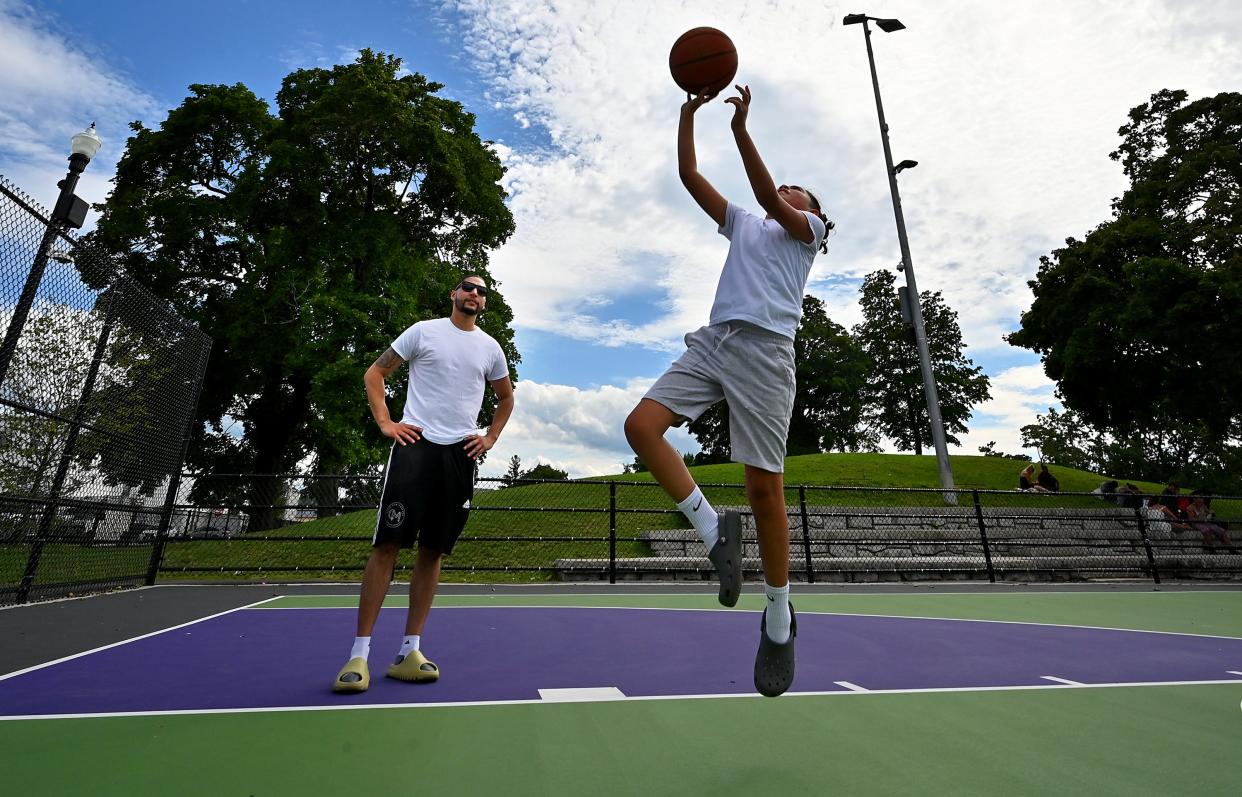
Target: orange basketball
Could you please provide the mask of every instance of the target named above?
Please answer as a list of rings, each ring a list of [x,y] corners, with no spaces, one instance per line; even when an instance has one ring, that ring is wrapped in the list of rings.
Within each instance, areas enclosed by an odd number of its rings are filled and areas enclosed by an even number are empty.
[[[729,86],[736,74],[738,63],[736,49],[728,36],[718,29],[707,27],[699,27],[687,31],[678,38],[672,47],[669,58],[670,71],[676,84],[685,91],[696,95],[705,88],[708,94],[715,94]]]

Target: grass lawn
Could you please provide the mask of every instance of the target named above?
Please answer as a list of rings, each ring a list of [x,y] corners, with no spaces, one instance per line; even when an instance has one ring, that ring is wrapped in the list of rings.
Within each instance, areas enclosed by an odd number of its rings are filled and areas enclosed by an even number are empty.
[[[863,487],[936,488],[940,486],[937,462],[933,455],[922,456],[860,453],[837,453],[798,456],[785,459],[785,481],[788,486],[801,484],[846,487]],[[956,486],[964,489],[1013,490],[1018,485],[1018,473],[1029,463],[1005,458],[961,455],[949,457]],[[1091,492],[1102,482],[1114,477],[1050,465],[1049,469],[1059,480],[1063,492]],[[699,482],[741,483],[745,466],[735,463],[695,466],[691,471]],[[1159,493],[1165,485],[1121,478],[1120,481],[1131,481],[1145,491]],[[599,477],[605,479],[650,481],[650,474]]]
[[[89,546],[77,544],[52,542],[45,545],[40,556],[34,587],[58,584],[118,580],[122,577],[140,577],[146,574],[152,550],[150,545],[101,545]],[[22,579],[32,546],[24,543],[0,546],[0,584],[19,584]]]

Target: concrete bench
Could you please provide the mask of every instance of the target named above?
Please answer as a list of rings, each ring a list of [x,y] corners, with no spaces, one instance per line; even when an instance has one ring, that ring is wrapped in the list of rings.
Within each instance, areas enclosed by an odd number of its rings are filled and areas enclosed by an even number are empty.
[[[1156,529],[1147,524],[1142,530],[1132,510],[1116,508],[984,507],[982,511],[994,571],[1011,580],[1066,580],[1089,577],[1141,577],[1150,573],[1144,529],[1158,568],[1171,577],[1242,577],[1242,556],[1204,553],[1198,533]],[[789,507],[792,577],[805,579],[807,540],[816,580],[831,581],[966,579],[988,578],[978,520],[973,505],[963,506],[903,507],[808,506],[805,537],[800,507]],[[637,578],[710,580],[714,578],[701,541],[692,528],[645,531],[636,536],[652,550],[652,556],[617,559],[616,571],[619,578]],[[558,559],[559,577],[568,580],[590,574],[607,578],[610,564],[606,558]],[[754,520],[747,507],[732,507],[742,512],[744,569],[753,575],[761,572]]]

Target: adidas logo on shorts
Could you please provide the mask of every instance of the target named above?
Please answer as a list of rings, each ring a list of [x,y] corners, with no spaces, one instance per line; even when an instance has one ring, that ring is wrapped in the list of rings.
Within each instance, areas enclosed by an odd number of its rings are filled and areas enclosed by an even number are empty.
[[[463,509],[470,509],[471,507],[471,502],[468,498],[462,506]]]

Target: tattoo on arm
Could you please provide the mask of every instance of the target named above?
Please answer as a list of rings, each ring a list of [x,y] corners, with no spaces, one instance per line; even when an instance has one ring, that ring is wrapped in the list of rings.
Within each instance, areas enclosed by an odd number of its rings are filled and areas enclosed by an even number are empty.
[[[382,354],[377,359],[374,364],[377,367],[385,370],[394,368],[405,361],[390,347]]]

